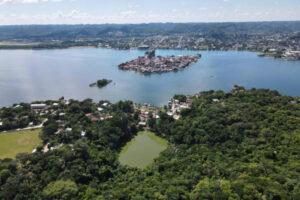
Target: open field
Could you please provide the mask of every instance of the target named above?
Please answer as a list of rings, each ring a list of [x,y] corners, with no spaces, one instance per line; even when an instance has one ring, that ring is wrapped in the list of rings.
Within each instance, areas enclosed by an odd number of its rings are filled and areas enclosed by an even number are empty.
[[[12,132],[4,133],[0,134],[0,159],[7,158],[15,158],[15,156],[19,153],[27,152],[30,153],[34,150],[33,149],[41,143],[41,141],[38,135],[41,130],[42,129],[37,129],[35,130],[29,130]]]

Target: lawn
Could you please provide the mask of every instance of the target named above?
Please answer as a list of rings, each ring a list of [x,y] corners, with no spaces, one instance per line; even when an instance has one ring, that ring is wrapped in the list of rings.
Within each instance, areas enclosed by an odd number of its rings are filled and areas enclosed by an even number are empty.
[[[41,130],[42,129],[39,129],[35,130],[30,130],[13,132],[3,133],[0,134],[0,159],[7,158],[15,158],[16,155],[20,153],[26,153],[24,152],[31,153],[41,142],[41,141],[38,135]]]

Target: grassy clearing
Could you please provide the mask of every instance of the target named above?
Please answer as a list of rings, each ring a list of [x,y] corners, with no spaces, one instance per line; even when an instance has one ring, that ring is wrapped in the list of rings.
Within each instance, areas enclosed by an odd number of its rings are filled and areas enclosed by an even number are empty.
[[[38,129],[36,130],[16,131],[17,132],[1,133],[0,136],[0,159],[7,158],[15,158],[17,154],[28,152],[26,153],[31,153],[35,147],[37,147],[41,142],[40,138],[38,136],[41,130],[42,129]]]

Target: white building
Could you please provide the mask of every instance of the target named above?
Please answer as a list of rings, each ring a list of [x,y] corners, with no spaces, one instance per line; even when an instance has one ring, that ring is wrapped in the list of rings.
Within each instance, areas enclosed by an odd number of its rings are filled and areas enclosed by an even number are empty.
[[[31,104],[31,108],[34,109],[43,109],[48,105],[44,104]]]
[[[175,115],[172,117],[176,120],[177,120],[181,117],[179,115]]]
[[[146,126],[146,122],[139,122],[139,125],[144,126]]]
[[[85,131],[81,131],[81,135],[83,138],[86,134],[86,132]]]
[[[167,115],[172,116],[173,116],[173,113],[171,112],[167,112]]]

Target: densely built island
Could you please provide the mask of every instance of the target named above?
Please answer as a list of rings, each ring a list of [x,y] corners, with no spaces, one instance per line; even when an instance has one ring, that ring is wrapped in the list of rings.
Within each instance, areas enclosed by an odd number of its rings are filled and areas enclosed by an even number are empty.
[[[134,60],[120,64],[118,68],[122,70],[128,70],[135,71],[141,73],[161,73],[175,71],[182,70],[197,62],[200,57],[201,59],[201,54],[191,55],[184,55],[165,57],[159,56],[155,57],[155,50],[150,51],[146,53],[144,57],[140,57]]]

